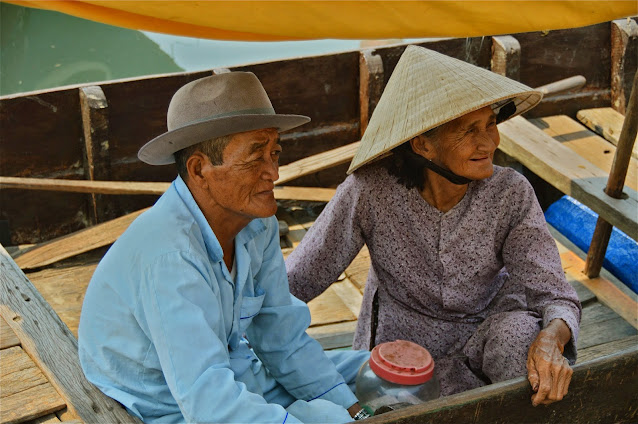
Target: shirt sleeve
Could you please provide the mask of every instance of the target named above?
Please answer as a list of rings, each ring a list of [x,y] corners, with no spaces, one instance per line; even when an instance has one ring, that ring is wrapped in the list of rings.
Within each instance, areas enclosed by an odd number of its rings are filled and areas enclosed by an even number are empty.
[[[290,294],[283,257],[280,247],[277,225],[275,220],[269,231],[273,232],[269,238],[270,242],[266,248],[261,268],[255,276],[256,289],[265,294],[261,309],[247,329],[247,337],[254,351],[276,380],[285,387],[288,392],[298,399],[309,401],[316,399],[324,399],[347,408],[358,401],[333,363],[325,354],[320,344],[306,334],[306,330],[310,324],[310,313],[307,305]]]
[[[365,208],[361,193],[357,188],[357,177],[355,173],[346,179],[338,188],[336,193],[299,244],[286,260],[286,265],[291,292],[300,299],[307,302],[318,296],[330,286],[348,266],[363,247],[364,239],[362,228],[362,223],[365,219],[363,212]]]
[[[171,393],[177,402],[186,422],[219,422],[284,423],[299,422],[280,405],[268,404],[264,398],[247,390],[245,384],[235,381],[231,366],[225,337],[218,337],[225,334],[223,318],[223,305],[215,285],[209,285],[206,280],[206,266],[182,251],[159,256],[146,270],[141,281],[138,306],[139,316],[146,320],[152,341],[157,352],[163,373]]]
[[[566,281],[562,267],[559,253],[554,240],[550,233],[541,208],[530,184],[523,178],[516,190],[517,199],[509,203],[515,204],[516,211],[512,218],[512,225],[503,247],[503,259],[510,277],[524,284],[528,307],[541,315],[544,328],[554,319],[562,319],[571,330],[571,339],[565,347],[564,355],[573,364],[576,359],[576,343],[578,336],[581,313],[581,306],[576,293],[572,286]]]

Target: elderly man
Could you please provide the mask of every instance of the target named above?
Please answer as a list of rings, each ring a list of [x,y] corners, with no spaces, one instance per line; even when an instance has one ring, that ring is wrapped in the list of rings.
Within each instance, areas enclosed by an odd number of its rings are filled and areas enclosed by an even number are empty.
[[[79,355],[86,377],[108,395],[121,403],[133,414],[148,422],[241,422],[245,423],[344,422],[364,416],[351,389],[357,370],[368,357],[367,351],[340,352],[329,356],[305,332],[311,320],[307,306],[290,294],[280,245],[273,188],[278,176],[279,132],[307,123],[306,116],[276,114],[259,80],[251,73],[237,72],[212,76],[191,82],[177,91],[170,103],[167,120],[169,131],[147,143],[139,152],[140,159],[154,166],[176,162],[179,175],[168,190],[149,211],[141,215],[111,248],[97,268],[85,296],[79,331]]]

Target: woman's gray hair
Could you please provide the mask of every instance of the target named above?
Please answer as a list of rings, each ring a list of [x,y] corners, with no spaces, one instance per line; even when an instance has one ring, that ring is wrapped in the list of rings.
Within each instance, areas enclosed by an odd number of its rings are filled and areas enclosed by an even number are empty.
[[[223,151],[232,139],[234,134],[230,134],[228,135],[222,136],[210,139],[177,151],[174,155],[178,173],[185,182],[188,178],[188,172],[186,164],[189,157],[198,151],[206,155],[214,166],[223,165]]]

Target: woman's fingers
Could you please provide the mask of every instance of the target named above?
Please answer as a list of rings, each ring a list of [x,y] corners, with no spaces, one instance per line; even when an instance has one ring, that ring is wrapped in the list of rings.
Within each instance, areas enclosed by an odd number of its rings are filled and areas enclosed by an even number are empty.
[[[549,364],[546,363],[541,366],[542,371],[539,372],[540,378],[540,382],[538,390],[532,397],[532,402],[534,406],[541,404],[550,404],[556,401],[562,400],[567,393],[573,372],[566,359],[562,357],[562,361]]]

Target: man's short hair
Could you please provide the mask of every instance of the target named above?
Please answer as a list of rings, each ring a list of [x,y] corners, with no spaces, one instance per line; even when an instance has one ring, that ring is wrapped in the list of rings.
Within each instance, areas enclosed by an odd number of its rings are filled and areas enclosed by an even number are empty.
[[[185,148],[178,151],[174,154],[178,173],[183,180],[187,182],[188,176],[188,172],[186,164],[189,157],[197,151],[200,151],[208,157],[213,165],[217,166],[223,164],[223,152],[233,137],[233,134],[229,134],[224,136],[213,138]]]

